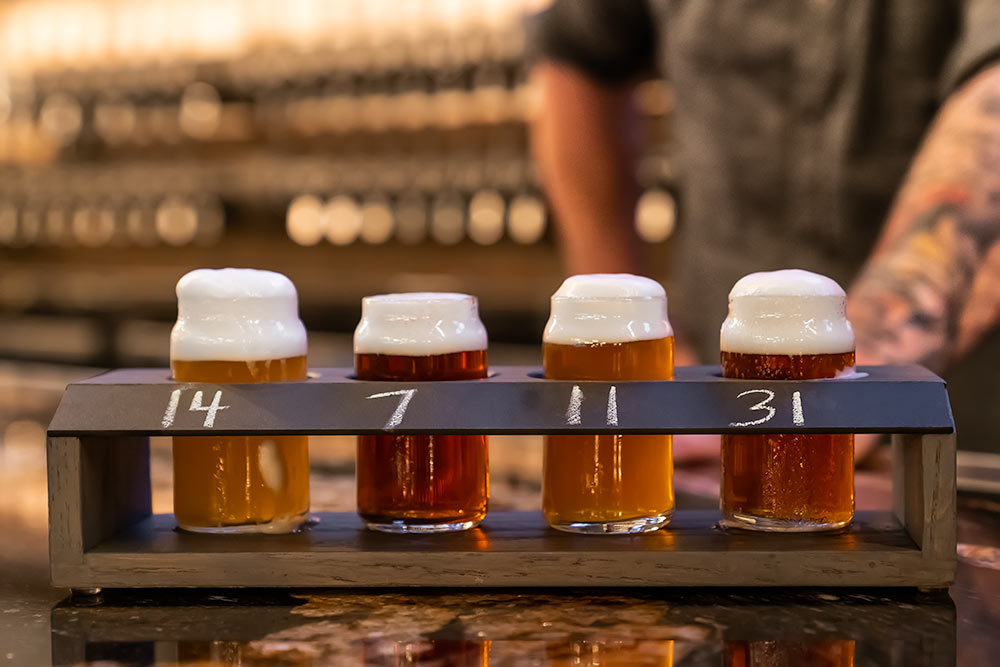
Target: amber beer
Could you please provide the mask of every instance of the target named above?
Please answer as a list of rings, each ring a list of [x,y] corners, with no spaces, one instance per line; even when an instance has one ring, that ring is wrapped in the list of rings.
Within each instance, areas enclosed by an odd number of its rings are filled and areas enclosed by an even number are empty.
[[[594,274],[569,277],[552,297],[551,314],[543,339],[543,362],[546,379],[564,380],[627,381],[673,379],[674,336],[668,320],[666,298],[663,288],[653,280],[625,274]],[[670,435],[562,435],[545,437],[543,460],[543,512],[550,525],[563,531],[586,533],[630,533],[654,530],[666,524],[674,512],[671,442]],[[585,400],[607,400],[607,396],[589,396]]]
[[[546,667],[630,667],[636,665],[646,665],[652,667],[674,667],[674,640],[669,640],[615,636],[613,632],[611,637],[604,640],[596,639],[545,642],[545,658],[542,664]]]
[[[838,284],[823,276],[796,269],[748,275],[736,283],[730,295],[730,313],[722,329],[722,371],[726,378],[768,380],[802,380],[843,377],[853,372],[855,363],[854,336],[845,314],[845,294]],[[852,434],[762,434],[758,435],[725,435],[722,439],[722,509],[724,526],[779,532],[806,532],[838,529],[850,523],[854,513],[853,438]]]
[[[201,270],[189,272],[177,283],[178,319],[171,336],[171,366],[174,378],[180,382],[237,383],[276,382],[306,379],[306,332],[297,315],[297,296],[293,284],[282,274],[246,269]],[[280,533],[294,531],[306,521],[309,505],[308,436],[203,436],[173,438],[174,482],[174,515],[183,530],[212,533]],[[206,408],[213,397],[203,398]]]
[[[484,640],[447,639],[422,639],[415,641],[399,641],[395,642],[381,638],[366,638],[361,641],[361,655],[358,665],[390,665],[394,667],[441,667],[487,667],[490,662],[492,641]]]
[[[462,435],[379,435],[358,437],[357,470],[357,499],[359,513],[369,528],[386,532],[427,533],[463,530],[477,526],[486,515],[489,494],[487,437]],[[476,299],[470,295],[447,293],[414,293],[371,296],[364,299],[362,317],[354,338],[356,376],[362,380],[407,382],[469,380],[487,377],[487,335],[479,319]],[[386,416],[391,415],[399,399],[386,397]]]

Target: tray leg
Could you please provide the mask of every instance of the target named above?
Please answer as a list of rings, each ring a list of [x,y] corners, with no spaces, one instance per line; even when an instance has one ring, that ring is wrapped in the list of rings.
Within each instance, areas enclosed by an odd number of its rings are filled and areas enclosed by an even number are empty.
[[[50,521],[49,532],[51,580],[54,585],[83,590],[91,589],[101,582],[90,581],[84,557],[86,552],[104,540],[152,513],[148,437],[91,438],[59,437],[48,440],[48,464]]]
[[[956,557],[956,440],[954,434],[898,434],[893,436],[893,511],[916,544],[920,547],[928,567],[942,570],[941,588],[953,582]]]

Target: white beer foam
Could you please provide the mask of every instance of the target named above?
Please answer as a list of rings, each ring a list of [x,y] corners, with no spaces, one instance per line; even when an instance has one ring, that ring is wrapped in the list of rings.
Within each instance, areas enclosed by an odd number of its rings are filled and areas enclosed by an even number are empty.
[[[674,335],[667,314],[667,298],[663,287],[655,280],[630,274],[585,274],[568,277],[552,296],[550,316],[543,335],[543,342],[566,345],[581,345],[597,343],[617,343],[665,338]]]
[[[846,296],[844,291],[833,279],[797,268],[749,274],[736,282],[729,295],[729,313],[721,328],[720,347],[722,351],[751,354],[799,355],[807,354],[833,354],[854,351],[855,343],[853,330],[846,316]]]
[[[488,343],[486,330],[479,318],[477,299],[471,295],[456,293],[415,292],[369,296],[362,300],[362,315],[354,335],[354,354],[388,354],[404,356],[427,356],[471,351],[486,350]]]
[[[187,273],[177,282],[178,318],[171,334],[171,359],[186,361],[256,361],[281,359],[307,355],[307,337],[305,328],[298,316],[297,292],[292,282],[283,274],[262,270],[228,268],[219,270],[199,269]]]

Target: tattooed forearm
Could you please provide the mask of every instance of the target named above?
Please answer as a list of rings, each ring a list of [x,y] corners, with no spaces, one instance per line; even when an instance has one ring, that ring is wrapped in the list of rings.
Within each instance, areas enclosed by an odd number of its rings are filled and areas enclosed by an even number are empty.
[[[939,371],[945,367],[953,354],[961,320],[973,284],[983,269],[991,250],[1000,238],[1000,66],[994,66],[971,80],[946,103],[930,131],[907,176],[878,245],[850,294],[849,313],[857,334],[859,359],[881,362],[921,362]],[[1000,284],[991,290],[1000,304]]]

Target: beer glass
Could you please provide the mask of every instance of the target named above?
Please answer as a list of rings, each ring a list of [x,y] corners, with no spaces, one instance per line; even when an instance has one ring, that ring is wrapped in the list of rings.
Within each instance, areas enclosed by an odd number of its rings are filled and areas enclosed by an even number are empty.
[[[808,641],[777,640],[773,641],[726,641],[724,649],[724,667],[783,667],[789,665],[800,665],[812,667],[850,667],[854,666],[855,644],[854,640],[819,639]]]
[[[551,298],[551,314],[543,336],[543,365],[546,378],[558,380],[634,381],[673,379],[674,335],[667,316],[667,301],[663,287],[651,279],[625,274],[594,274],[569,277]],[[543,513],[550,526],[564,531],[584,533],[633,533],[654,530],[666,524],[674,512],[671,435],[554,435],[545,437],[543,460]]]
[[[545,660],[541,663],[545,667],[631,667],[635,665],[644,665],[650,667],[674,667],[674,640],[666,640],[658,638],[637,638],[633,636],[613,636],[602,639],[569,639],[562,641],[549,641],[545,643]]]
[[[377,435],[358,437],[357,470],[357,497],[359,513],[369,528],[385,532],[430,533],[464,530],[477,526],[486,515],[489,494],[487,436],[475,435]],[[410,382],[469,380],[487,377],[487,333],[479,319],[477,300],[470,295],[450,293],[408,293],[367,296],[362,303],[362,317],[354,336],[355,368],[359,380]],[[395,405],[389,405],[387,414],[391,414]]]
[[[248,269],[198,270],[185,274],[177,284],[178,318],[171,335],[171,369],[177,382],[238,383],[275,382],[306,379],[306,331],[298,317],[297,294],[293,283],[282,274]],[[206,533],[284,533],[294,531],[306,521],[309,507],[308,436],[202,436],[173,438],[174,488],[174,513],[180,529]],[[210,407],[213,397],[204,398],[205,407]]]
[[[845,315],[845,292],[830,278],[798,269],[750,274],[737,282],[729,295],[729,314],[721,329],[721,355],[723,375],[728,378],[767,380],[799,380],[833,378],[853,373],[855,361],[853,330]],[[725,526],[772,532],[807,532],[839,529],[850,523],[854,513],[853,434],[793,434],[726,435],[722,436],[722,522]]]

